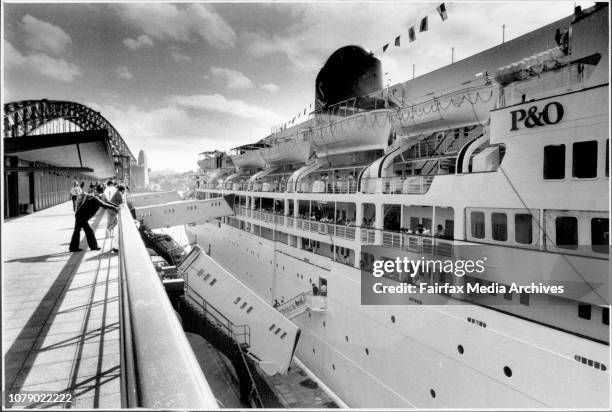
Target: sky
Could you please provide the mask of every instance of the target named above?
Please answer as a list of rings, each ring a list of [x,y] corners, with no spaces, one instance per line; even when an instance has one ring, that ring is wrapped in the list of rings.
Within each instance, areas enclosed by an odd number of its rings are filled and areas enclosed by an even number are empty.
[[[225,150],[266,137],[272,128],[290,120],[313,102],[315,77],[333,51],[345,45],[354,44],[370,49],[381,59],[387,85],[411,79],[413,63],[417,76],[451,63],[451,46],[457,61],[502,42],[502,24],[507,41],[573,13],[574,1],[540,2],[445,2],[448,18],[443,22],[435,9],[441,2],[323,2],[255,3],[55,3],[35,4],[3,2],[3,102],[42,98],[75,101],[99,111],[118,131],[136,156],[140,149],[146,150],[150,169],[195,170],[198,152],[217,149]],[[408,42],[408,27],[415,26],[426,15],[429,20],[429,31],[417,34],[415,42]],[[393,46],[393,40],[399,35],[400,47]],[[391,44],[383,55],[381,48],[386,42]],[[578,2],[588,7],[593,2]]]

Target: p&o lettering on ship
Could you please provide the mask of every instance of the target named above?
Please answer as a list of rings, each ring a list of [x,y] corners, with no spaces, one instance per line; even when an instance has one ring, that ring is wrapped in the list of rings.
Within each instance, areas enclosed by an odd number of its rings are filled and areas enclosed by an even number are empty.
[[[522,122],[526,128],[533,128],[539,126],[551,125],[556,124],[562,120],[564,113],[564,109],[560,102],[550,102],[545,105],[541,111],[538,111],[538,106],[533,106],[526,110],[522,109],[515,110],[510,112],[512,126],[510,131],[514,131],[519,130],[519,122]]]

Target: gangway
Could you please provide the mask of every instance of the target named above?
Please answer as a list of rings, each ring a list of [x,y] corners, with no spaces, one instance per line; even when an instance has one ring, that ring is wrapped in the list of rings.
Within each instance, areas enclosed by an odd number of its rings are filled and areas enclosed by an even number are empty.
[[[326,297],[319,295],[315,295],[310,291],[305,291],[279,305],[276,309],[282,314],[289,319],[293,319],[302,314],[309,311],[316,312],[324,312],[327,306]]]
[[[129,198],[128,201],[134,208],[135,218],[143,223],[150,229],[156,229],[189,224],[193,225],[202,224],[212,219],[226,216],[230,216],[234,214],[234,195],[227,195],[222,197],[204,200],[184,200],[162,201],[168,199],[175,199],[175,196],[169,194],[163,197],[139,197],[135,199]]]
[[[142,193],[130,194],[128,199],[128,203],[134,208],[139,207],[150,205],[159,204],[178,201],[182,200],[182,198],[178,191],[168,191],[164,192],[158,192]]]
[[[247,354],[266,374],[271,376],[277,373],[285,374],[290,365],[301,331],[297,326],[225,269],[199,248],[199,246],[194,245],[191,251],[179,266],[185,281],[185,299],[195,305],[201,305],[203,298],[234,325],[247,325],[249,332]]]

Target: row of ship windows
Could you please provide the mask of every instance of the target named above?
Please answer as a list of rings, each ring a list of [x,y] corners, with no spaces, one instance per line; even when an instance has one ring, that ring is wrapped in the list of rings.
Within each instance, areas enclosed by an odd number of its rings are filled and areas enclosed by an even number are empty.
[[[523,213],[516,213],[514,216],[514,242],[526,245],[532,244],[533,240],[533,219],[531,214]],[[493,212],[491,215],[491,235],[493,240],[500,241],[508,241],[508,219],[506,213],[498,212]],[[471,230],[471,237],[478,239],[485,239],[485,213],[480,211],[472,211],[470,216]]]
[[[577,178],[597,178],[598,143],[596,140],[586,141],[573,143],[572,148],[572,177]],[[566,151],[566,144],[544,146],[544,155],[543,178],[547,180],[552,179],[565,179]],[[605,176],[609,178],[609,159],[608,155],[609,149],[609,138],[605,146]]]
[[[555,221],[555,244],[560,248],[577,250],[579,245],[578,218],[574,216],[556,216]],[[595,252],[608,254],[609,234],[609,218],[590,218],[590,247]],[[514,218],[514,241],[519,244],[528,245],[533,243],[533,218],[531,214],[515,213]],[[491,212],[491,240],[504,242],[508,241],[508,217],[506,213],[500,212]],[[477,211],[472,211],[470,215],[471,237],[477,239],[484,239],[486,235],[485,212]]]

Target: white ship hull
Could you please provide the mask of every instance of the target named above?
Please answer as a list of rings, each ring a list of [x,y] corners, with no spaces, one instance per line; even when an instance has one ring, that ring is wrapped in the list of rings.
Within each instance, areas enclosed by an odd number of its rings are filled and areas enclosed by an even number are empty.
[[[334,262],[326,258],[270,241],[224,224],[213,224],[186,228],[190,236],[206,250],[210,247],[211,256],[263,298],[270,301],[273,296],[288,299],[304,291],[320,276],[326,277],[330,289],[343,292],[328,298],[328,308],[325,314],[303,314],[292,320],[303,330],[295,355],[345,402],[352,407],[489,408],[496,404],[508,408],[573,407],[588,408],[606,407],[609,393],[609,374],[585,366],[575,360],[576,353],[591,359],[608,359],[608,346],[478,306],[467,304],[440,306],[425,305],[391,306],[362,306],[360,300],[360,270]],[[468,317],[485,323],[486,328],[467,322]],[[512,370],[511,378],[504,375],[504,366]],[[459,354],[458,345],[463,347],[465,353]],[[463,384],[458,385],[457,377],[461,377]]]

